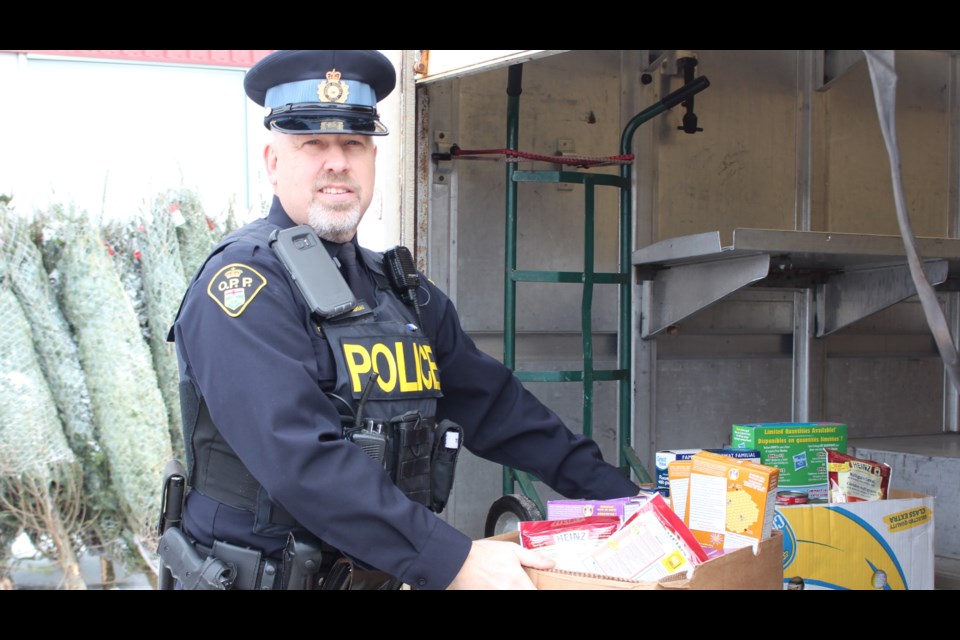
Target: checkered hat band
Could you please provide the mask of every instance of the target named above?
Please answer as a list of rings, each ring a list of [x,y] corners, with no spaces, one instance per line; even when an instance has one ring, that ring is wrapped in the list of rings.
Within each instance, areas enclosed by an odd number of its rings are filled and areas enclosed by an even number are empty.
[[[311,103],[322,104],[318,97],[318,87],[323,79],[313,79],[282,84],[267,90],[265,98],[265,107],[273,109],[288,104],[294,104]],[[341,83],[347,85],[349,89],[348,100],[343,104],[356,106],[375,107],[377,103],[376,96],[372,88],[367,84],[355,81],[341,80]]]

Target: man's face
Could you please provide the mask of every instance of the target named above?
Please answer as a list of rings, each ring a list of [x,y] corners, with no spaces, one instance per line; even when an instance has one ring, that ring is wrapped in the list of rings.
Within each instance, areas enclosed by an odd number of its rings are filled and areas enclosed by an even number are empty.
[[[345,242],[352,239],[363,215],[370,204],[374,189],[376,146],[370,136],[347,134],[325,134],[291,135],[274,132],[272,142],[267,145],[264,156],[269,179],[286,212],[295,223],[311,225],[321,237],[334,242]]]

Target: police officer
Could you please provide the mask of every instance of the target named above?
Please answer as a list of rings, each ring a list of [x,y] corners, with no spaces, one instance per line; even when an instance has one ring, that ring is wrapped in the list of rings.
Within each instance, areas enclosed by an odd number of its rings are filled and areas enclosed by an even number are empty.
[[[342,421],[355,417],[366,389],[366,415],[386,422],[403,415],[427,426],[446,419],[462,426],[464,445],[485,459],[531,472],[560,493],[575,498],[604,499],[636,494],[636,486],[603,459],[594,441],[572,433],[500,363],[479,351],[462,329],[451,301],[423,277],[413,306],[384,277],[383,255],[359,248],[355,231],[373,196],[376,137],[387,134],[375,107],[396,85],[393,65],[377,51],[287,50],[271,54],[252,67],[244,80],[248,97],[266,109],[265,124],[272,136],[264,151],[265,169],[276,194],[268,215],[238,230],[219,245],[192,281],[174,328],[182,375],[181,389],[191,490],[185,504],[183,529],[205,550],[224,543],[257,550],[265,559],[281,557],[291,533],[309,533],[365,566],[383,571],[416,588],[532,588],[521,566],[549,568],[553,563],[512,543],[472,540],[431,513],[428,501],[400,487],[377,460],[343,437]],[[357,273],[345,274],[358,303],[340,318],[317,319],[270,244],[271,233],[301,224],[314,228],[328,254],[343,265],[356,264]],[[420,436],[412,435],[409,450],[419,450]]]

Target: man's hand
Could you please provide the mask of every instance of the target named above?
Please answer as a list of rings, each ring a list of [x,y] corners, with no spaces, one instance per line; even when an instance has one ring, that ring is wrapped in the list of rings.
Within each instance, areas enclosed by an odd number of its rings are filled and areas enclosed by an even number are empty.
[[[523,569],[524,566],[541,569],[552,569],[555,562],[533,551],[526,549],[515,543],[489,540],[479,540],[472,543],[471,549],[460,571],[447,589],[504,589],[531,590],[535,588]]]

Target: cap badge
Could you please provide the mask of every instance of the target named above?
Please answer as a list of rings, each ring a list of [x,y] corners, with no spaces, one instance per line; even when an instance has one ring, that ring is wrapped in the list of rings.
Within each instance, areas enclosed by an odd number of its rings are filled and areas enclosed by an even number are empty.
[[[326,73],[326,80],[319,83],[317,90],[318,98],[320,102],[329,102],[342,103],[346,102],[349,92],[349,86],[340,80],[341,73],[333,69]]]

